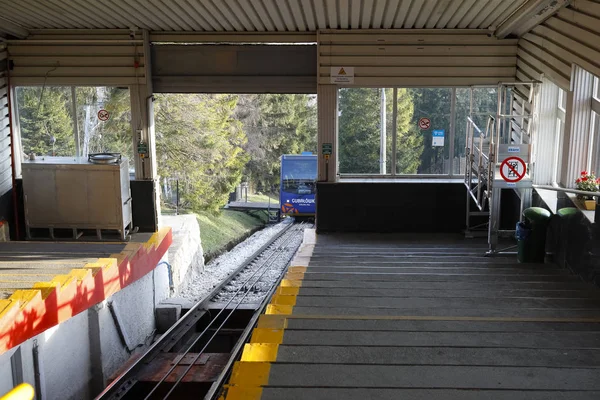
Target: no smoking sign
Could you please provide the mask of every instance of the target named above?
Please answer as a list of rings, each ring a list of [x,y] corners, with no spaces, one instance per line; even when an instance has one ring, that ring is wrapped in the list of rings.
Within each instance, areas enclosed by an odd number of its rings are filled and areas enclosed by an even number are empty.
[[[110,115],[108,111],[103,109],[99,111],[98,112],[98,119],[102,121],[106,121],[109,119]]]
[[[420,118],[418,122],[418,125],[421,130],[426,130],[430,128],[431,126],[431,120],[428,118],[422,117],[424,118]]]
[[[500,173],[502,177],[506,182],[513,183],[517,182],[523,179],[526,173],[526,164],[521,158],[517,157],[509,157],[502,162],[500,168]]]

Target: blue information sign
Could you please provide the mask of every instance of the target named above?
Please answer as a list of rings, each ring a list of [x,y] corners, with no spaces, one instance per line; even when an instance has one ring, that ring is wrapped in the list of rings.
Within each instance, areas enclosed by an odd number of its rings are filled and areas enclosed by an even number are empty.
[[[442,130],[433,130],[432,133],[432,146],[435,147],[444,147],[445,130],[441,129]]]

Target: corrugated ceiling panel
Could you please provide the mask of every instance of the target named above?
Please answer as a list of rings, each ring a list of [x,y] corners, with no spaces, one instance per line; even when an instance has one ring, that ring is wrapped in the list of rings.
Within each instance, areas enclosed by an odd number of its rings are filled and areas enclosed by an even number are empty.
[[[437,33],[431,32],[419,35],[386,31],[368,33],[323,31],[318,34],[319,56],[319,84],[330,84],[330,68],[342,66],[354,67],[354,86],[463,86],[475,84],[495,84],[504,80],[514,80],[517,62],[517,39],[501,40],[491,38],[484,34],[469,34],[465,31]]]
[[[486,29],[501,22],[521,6],[527,0],[296,0],[283,1],[275,0],[97,0],[93,3],[85,0],[0,0],[3,17],[28,29],[97,28],[127,28],[134,26],[154,31],[232,31],[237,32],[272,31],[314,31],[318,29],[338,29],[443,28],[465,27]],[[579,8],[585,9],[593,7],[584,5]]]
[[[523,36],[519,42],[519,59],[522,63],[518,66],[518,74],[527,76],[532,79],[531,70],[535,69],[538,73],[543,73],[546,77],[565,90],[569,90],[572,64],[576,64],[597,76],[600,76],[600,26],[600,3],[584,0],[578,0],[572,5],[558,12],[556,16],[552,17]]]

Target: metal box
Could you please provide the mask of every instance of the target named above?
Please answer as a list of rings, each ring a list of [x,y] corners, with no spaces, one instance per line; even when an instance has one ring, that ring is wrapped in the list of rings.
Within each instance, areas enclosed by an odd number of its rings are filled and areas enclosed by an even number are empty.
[[[85,159],[78,159],[70,157],[40,157],[34,160],[25,160],[22,164],[22,172],[27,238],[32,239],[31,228],[48,228],[50,238],[54,239],[55,229],[70,229],[75,239],[79,238],[86,230],[94,230],[98,239],[102,239],[102,234],[107,230],[118,232],[122,241],[126,239],[132,224],[132,212],[129,182],[128,162],[126,158],[112,164],[95,164]]]

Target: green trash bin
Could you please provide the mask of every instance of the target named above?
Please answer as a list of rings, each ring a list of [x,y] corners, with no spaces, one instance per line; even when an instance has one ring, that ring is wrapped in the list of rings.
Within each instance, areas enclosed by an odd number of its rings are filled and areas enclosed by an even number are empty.
[[[523,213],[524,221],[517,224],[516,234],[518,251],[517,258],[519,263],[543,263],[545,256],[545,248],[547,229],[551,217],[551,213],[546,209],[538,207],[533,207],[526,209]]]

